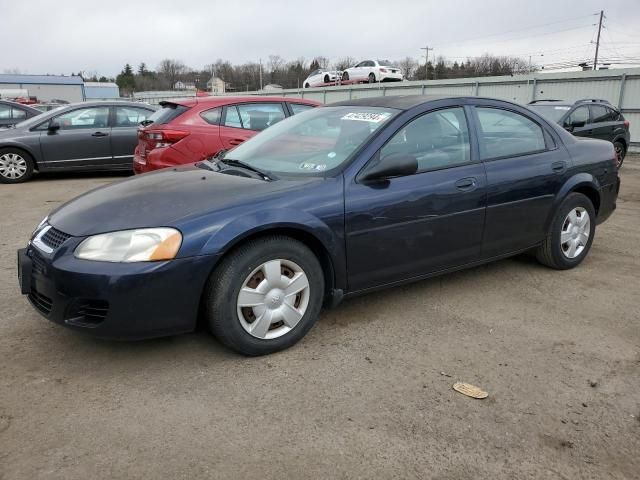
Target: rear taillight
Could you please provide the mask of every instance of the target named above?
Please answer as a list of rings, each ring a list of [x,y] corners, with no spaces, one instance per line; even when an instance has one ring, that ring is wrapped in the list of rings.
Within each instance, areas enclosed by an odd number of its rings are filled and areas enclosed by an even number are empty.
[[[388,70],[384,68],[380,68],[380,72],[387,73],[388,71]]]
[[[189,132],[177,130],[159,130],[157,131],[139,131],[139,137],[146,141],[150,148],[160,148],[167,147],[179,141],[189,135]]]
[[[624,123],[624,127],[628,129],[630,127],[630,123],[629,120],[625,120]]]

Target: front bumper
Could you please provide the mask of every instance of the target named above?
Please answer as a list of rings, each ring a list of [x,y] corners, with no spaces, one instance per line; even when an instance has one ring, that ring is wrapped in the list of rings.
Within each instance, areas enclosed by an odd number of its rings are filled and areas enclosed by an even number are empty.
[[[216,260],[216,256],[202,256],[158,262],[117,263],[99,262],[76,259],[72,252],[82,239],[72,237],[53,253],[47,254],[31,245],[19,252],[18,257],[21,287],[36,310],[50,321],[78,330],[86,331],[97,337],[111,339],[130,340],[163,336],[192,331],[196,324],[201,294],[209,274]]]

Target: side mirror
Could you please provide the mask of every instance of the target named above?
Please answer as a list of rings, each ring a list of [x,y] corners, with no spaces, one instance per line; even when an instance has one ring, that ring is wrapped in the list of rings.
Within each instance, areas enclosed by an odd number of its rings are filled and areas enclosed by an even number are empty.
[[[576,128],[580,128],[585,126],[586,122],[584,121],[574,121],[570,123],[569,126],[572,130]]]
[[[397,177],[411,175],[416,173],[418,169],[418,165],[415,156],[403,153],[393,153],[380,159],[366,170],[360,178],[361,181],[366,182],[385,180],[393,177]]]
[[[52,134],[58,131],[61,127],[59,123],[55,120],[52,120],[49,124],[47,129],[49,134]]]

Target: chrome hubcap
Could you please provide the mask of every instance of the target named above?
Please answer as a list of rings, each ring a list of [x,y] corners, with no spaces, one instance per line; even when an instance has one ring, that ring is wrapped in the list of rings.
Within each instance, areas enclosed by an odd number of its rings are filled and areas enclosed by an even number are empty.
[[[257,338],[264,339],[273,339],[285,335],[297,325],[304,315],[308,307],[310,291],[308,278],[300,266],[290,260],[276,259],[264,263],[257,268],[246,278],[238,295],[237,302],[237,315],[242,326],[248,333]]]
[[[0,175],[9,179],[16,179],[21,177],[27,172],[27,164],[24,158],[18,154],[12,153],[6,153],[0,156]]]
[[[573,259],[581,255],[588,243],[590,232],[590,218],[588,212],[583,207],[577,207],[569,212],[563,223],[560,240],[561,244],[561,249],[564,255],[568,258]]]

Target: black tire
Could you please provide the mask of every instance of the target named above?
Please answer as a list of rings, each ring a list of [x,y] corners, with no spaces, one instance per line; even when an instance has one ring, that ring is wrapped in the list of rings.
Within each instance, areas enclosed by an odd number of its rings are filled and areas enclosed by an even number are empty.
[[[328,83],[330,82],[330,78],[329,75],[325,75],[323,81],[324,79],[324,83]]]
[[[275,235],[250,240],[229,253],[211,275],[207,283],[203,297],[203,309],[213,335],[226,346],[244,355],[255,356],[273,353],[290,347],[302,339],[315,323],[321,310],[324,293],[324,279],[322,267],[312,251],[302,243],[287,236]],[[305,313],[299,321],[288,333],[273,339],[262,339],[254,337],[243,328],[238,317],[237,300],[240,291],[246,279],[253,271],[264,263],[276,259],[288,260],[299,265],[307,276],[309,284],[309,299]]]
[[[343,72],[342,76],[342,80],[344,81],[348,81],[349,80],[349,76],[348,72]]]
[[[617,141],[613,143],[616,155],[618,170],[622,167],[623,162],[626,155],[626,150],[625,145],[622,141]]]
[[[5,148],[0,148],[0,161],[4,155],[5,156],[17,155],[25,163],[26,169],[23,174],[16,178],[12,178],[9,172],[0,172],[0,183],[7,184],[12,184],[26,182],[32,177],[34,170],[34,162],[32,157],[26,152],[22,150],[11,147],[7,147]]]
[[[310,88],[310,84],[308,83],[306,83],[304,87],[305,88]]]
[[[370,73],[368,77],[368,82],[371,83],[375,83],[376,81],[375,75],[374,73]]]
[[[588,254],[594,239],[595,233],[596,216],[594,207],[589,198],[582,194],[573,192],[569,194],[560,205],[554,216],[550,226],[549,231],[543,242],[536,250],[536,257],[539,262],[551,268],[562,270],[570,269],[575,267],[581,263]],[[561,233],[566,219],[571,210],[582,207],[588,213],[590,222],[589,236],[586,244],[581,253],[574,258],[569,258],[563,251],[561,243]]]

